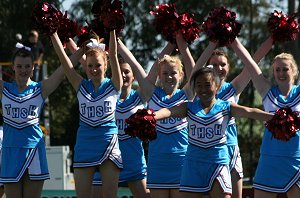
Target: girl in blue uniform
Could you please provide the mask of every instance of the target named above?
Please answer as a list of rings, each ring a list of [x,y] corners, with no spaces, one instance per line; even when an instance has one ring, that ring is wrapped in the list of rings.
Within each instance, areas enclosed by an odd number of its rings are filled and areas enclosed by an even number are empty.
[[[126,182],[131,191],[133,196],[137,198],[145,198],[149,197],[149,191],[146,187],[146,177],[147,173],[145,156],[142,141],[136,137],[132,137],[124,133],[124,129],[126,126],[125,120],[139,109],[143,109],[144,106],[140,97],[137,91],[132,88],[134,77],[133,73],[129,64],[123,61],[123,59],[119,59],[120,66],[123,79],[123,84],[120,96],[117,104],[116,113],[116,124],[118,128],[118,135],[120,147],[123,163],[123,168],[120,173],[119,182]],[[96,172],[93,181],[93,198],[99,198],[102,190],[102,181],[99,172]]]
[[[13,64],[12,68],[14,72],[14,77],[15,81],[11,83],[0,81],[0,88],[2,107],[4,122],[3,127],[4,132],[2,150],[2,158],[0,183],[4,183],[6,197],[18,198],[19,197],[33,197],[40,198],[44,180],[49,179],[49,175],[46,157],[45,145],[41,128],[39,126],[40,115],[46,98],[55,90],[64,78],[64,73],[61,67],[56,70],[49,78],[40,82],[35,82],[30,79],[32,77],[34,68],[32,53],[28,47],[18,44],[19,49],[17,49],[13,56]]]
[[[261,149],[260,157],[253,184],[255,190],[254,197],[276,197],[277,193],[287,192],[288,197],[300,197],[300,133],[296,131],[296,136],[292,138],[287,142],[272,138],[272,134],[265,127]],[[290,106],[293,111],[300,111],[300,87],[294,84],[298,74],[298,67],[292,55],[285,53],[280,54],[275,57],[272,64],[272,70],[276,84],[274,85],[267,79],[262,74],[261,70],[237,38],[232,44],[233,48],[242,60],[250,73],[254,85],[262,97],[265,111],[274,113],[278,109],[285,106]],[[265,41],[270,43],[273,41],[269,40]]]
[[[187,126],[187,122],[186,118],[178,118],[172,117],[161,121],[157,125],[157,139],[149,142],[148,153],[147,176],[147,188],[149,188],[151,197],[161,198],[178,197],[181,171],[188,143]],[[152,69],[157,72],[160,86],[155,86],[149,79],[144,70],[131,53],[120,40],[119,43],[119,50],[121,55],[131,66],[139,85],[139,92],[143,101],[148,103],[148,107],[157,110],[162,108],[175,106],[183,102],[187,99],[184,91],[178,89],[180,83],[183,78],[183,71],[181,62],[178,57],[164,55]],[[181,45],[178,41],[178,46]]]
[[[220,77],[221,81],[220,88],[216,97],[225,100],[232,102],[238,103],[239,97],[242,92],[250,81],[250,76],[246,68],[243,69],[241,73],[237,76],[230,82],[226,82],[226,80],[230,70],[230,60],[228,55],[223,51],[219,50],[215,50],[217,43],[209,42],[209,44],[198,60],[194,66],[196,70],[201,67],[202,67],[201,60],[202,59],[208,56],[207,65],[212,65],[214,69]],[[243,173],[242,162],[239,150],[238,144],[236,123],[234,117],[232,117],[228,126],[227,131],[227,144],[229,151],[230,161],[229,166],[231,174],[232,184],[232,197],[238,198],[242,198],[242,190],[243,182],[242,184]],[[268,51],[272,46],[268,42],[264,42],[261,48],[259,48],[253,57],[255,61],[259,61]],[[186,52],[181,50],[181,54],[186,54],[187,57],[192,55],[184,53]]]
[[[105,78],[105,74],[107,67],[107,57],[103,47],[101,50],[101,45],[96,48],[90,48],[85,52],[86,58],[86,62],[85,71],[89,80],[86,80],[77,73],[63,49],[61,42],[56,34],[51,38],[55,49],[63,66],[66,76],[74,88],[77,92],[77,96],[79,103],[80,121],[80,125],[77,132],[77,136],[74,154],[74,173],[76,193],[78,198],[91,197],[92,191],[92,182],[95,169],[99,167],[103,182],[103,197],[116,197],[117,195],[119,172],[122,167],[122,161],[117,136],[118,130],[115,121],[115,112],[117,101],[122,85],[122,79],[117,56],[115,31],[110,31],[109,55],[112,74],[112,79]]]
[[[189,143],[181,175],[180,187],[183,197],[198,197],[204,193],[209,192],[210,197],[230,197],[231,191],[231,181],[229,167],[229,155],[226,143],[227,139],[226,130],[232,116],[239,117],[246,117],[261,120],[268,120],[272,118],[272,114],[264,112],[258,109],[245,107],[226,101],[215,98],[221,82],[220,78],[213,69],[213,66],[205,66],[193,72],[189,82],[191,87],[185,87],[189,102],[170,108],[165,108],[155,112],[155,118],[159,120],[171,117],[187,117],[188,121],[189,139]]]

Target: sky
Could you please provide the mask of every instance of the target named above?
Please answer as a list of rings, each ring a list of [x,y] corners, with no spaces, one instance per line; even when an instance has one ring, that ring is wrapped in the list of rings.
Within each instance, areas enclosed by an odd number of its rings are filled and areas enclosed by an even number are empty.
[[[73,2],[76,2],[76,0],[64,0],[62,4],[64,10],[68,10]]]

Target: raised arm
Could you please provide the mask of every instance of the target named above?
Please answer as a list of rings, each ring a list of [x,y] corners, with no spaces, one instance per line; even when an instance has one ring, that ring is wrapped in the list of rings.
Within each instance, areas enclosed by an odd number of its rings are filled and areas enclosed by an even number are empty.
[[[253,56],[253,60],[258,64],[266,55],[271,49],[273,45],[274,40],[273,42],[272,36],[269,36],[266,41],[265,40],[262,44],[257,50]]]
[[[211,42],[209,42],[209,44],[206,48],[202,53],[196,63],[191,72],[190,76],[192,76],[194,72],[195,72],[205,65],[208,60],[211,56],[213,52],[217,45],[217,43]],[[183,88],[189,100],[192,100],[194,97],[194,93],[192,89],[191,91],[189,84],[190,86],[190,79],[189,77],[188,81]]]
[[[109,57],[112,73],[112,77],[111,79],[114,85],[117,90],[121,90],[123,82],[120,68],[117,56],[117,43],[116,39],[115,30],[114,30],[110,32],[109,49]]]
[[[118,40],[118,49],[120,54],[124,59],[131,67],[133,71],[134,75],[137,80],[139,84],[139,92],[143,101],[145,102],[149,100],[155,89],[155,85],[150,83],[146,77],[148,77],[147,76],[146,72],[126,46],[125,46],[121,40]]]
[[[168,43],[161,52],[158,56],[158,57],[150,69],[150,71],[148,73],[147,77],[146,77],[148,81],[154,85],[155,85],[156,82],[158,77],[159,65],[159,60],[164,57],[163,56],[167,54],[170,55],[173,51],[175,48],[175,44],[168,42]]]
[[[71,84],[75,90],[79,90],[78,89],[83,78],[83,77],[78,74],[74,68],[72,63],[68,56],[67,55],[59,38],[56,32],[51,36],[51,40],[54,48],[58,56],[61,63],[66,76]],[[82,53],[83,55],[82,49],[79,49],[81,50],[77,53]]]
[[[200,68],[204,66],[205,66],[206,63],[211,56],[213,52],[217,46],[217,43],[213,42],[210,41],[209,44],[202,53],[196,62],[196,63],[192,71],[192,73],[196,71]]]
[[[263,98],[271,87],[271,82],[263,76],[263,75],[260,69],[257,64],[253,59],[247,50],[240,42],[238,38],[236,38],[234,42],[231,45],[233,49],[238,56],[240,58],[247,68],[255,87],[258,91]]]
[[[183,61],[184,66],[187,79],[189,79],[193,68],[195,64],[195,62],[188,47],[188,45],[186,41],[185,41],[181,32],[179,32],[176,36],[176,40],[179,51]]]
[[[251,77],[247,68],[248,67],[244,67],[244,68],[240,74],[232,80],[233,87],[234,87],[237,92],[238,95],[243,91],[250,81],[251,79]],[[269,52],[272,47],[273,43],[273,41],[272,37],[269,37],[266,41],[262,43],[262,44],[257,50],[253,56],[253,60],[258,64],[265,55]]]
[[[59,85],[61,83],[65,76],[64,71],[62,66],[61,66],[57,69],[56,69],[54,73],[50,75],[50,77],[42,81],[42,85],[43,89],[42,93],[44,97],[48,97]],[[77,50],[77,51],[73,53],[70,57],[70,59],[73,65],[75,65],[79,60],[82,56],[82,54],[81,50]]]
[[[70,53],[75,53],[79,48],[76,43],[75,43],[73,39],[70,38],[68,44],[67,42],[66,47],[72,52]],[[79,60],[80,64],[81,63],[85,70],[86,64],[86,57],[84,54]]]

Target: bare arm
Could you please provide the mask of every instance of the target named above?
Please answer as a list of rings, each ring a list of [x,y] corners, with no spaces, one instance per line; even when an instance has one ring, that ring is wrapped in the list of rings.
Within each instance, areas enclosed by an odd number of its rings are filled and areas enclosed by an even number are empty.
[[[71,61],[64,50],[63,46],[56,32],[51,36],[51,40],[54,48],[58,56],[61,63],[66,76],[71,84],[75,90],[78,90],[80,84],[83,78],[75,70]]]
[[[68,43],[66,44],[67,48],[72,52],[70,53],[74,53],[79,49],[77,45],[74,41],[74,40],[70,38]],[[83,66],[85,70],[86,64],[86,56],[84,55],[80,58],[79,62],[80,62]]]
[[[116,39],[115,30],[114,30],[110,32],[109,49],[109,56],[112,73],[112,79],[111,79],[114,85],[117,90],[121,90],[123,82],[120,68],[117,56],[117,43]]]
[[[251,77],[247,67],[244,67],[244,68],[240,74],[235,78],[234,78],[232,82],[233,86],[237,92],[238,95],[243,91],[251,79]],[[257,50],[253,56],[253,60],[258,64],[263,57],[269,52],[272,47],[273,43],[273,41],[272,37],[269,37],[266,41],[262,43],[262,44]]]
[[[211,56],[213,52],[217,45],[217,43],[211,42],[209,42],[209,44],[206,48],[202,53],[198,60],[197,61],[191,72],[191,75],[189,76],[192,76],[194,72],[195,72],[205,65],[208,60]],[[183,88],[189,100],[192,100],[194,98],[194,94],[193,90],[191,90],[189,85],[190,83],[190,78],[189,78],[188,82]]]
[[[202,67],[205,66],[206,63],[211,56],[213,52],[217,46],[217,43],[213,42],[209,42],[209,44],[198,59],[192,71],[192,73],[198,70]]]
[[[266,41],[265,40],[262,44],[257,50],[253,56],[253,60],[257,63],[259,63],[261,59],[265,57],[267,53],[271,50],[274,40],[273,42],[272,36],[269,36]]]
[[[175,47],[175,45],[169,42],[168,43],[161,52],[158,56],[158,57],[152,66],[149,72],[148,73],[147,77],[146,77],[149,82],[153,84],[155,84],[157,80],[158,76],[159,66],[159,59],[163,58],[163,56],[167,54],[171,54]]]
[[[240,57],[242,61],[245,65],[246,66],[249,73],[254,84],[254,85],[262,97],[264,97],[270,88],[271,86],[271,82],[263,76],[263,75],[260,69],[255,61],[254,61],[249,53],[246,48],[242,45],[238,39],[237,37],[234,42],[231,45],[236,54]]]
[[[233,103],[231,103],[231,112],[232,116],[239,118],[245,117],[243,118],[249,118],[262,121],[266,121],[270,120],[273,116],[273,114],[266,112],[257,108],[251,108],[243,106]]]
[[[137,80],[139,84],[139,92],[143,101],[145,102],[149,100],[155,89],[155,85],[151,84],[147,79],[147,75],[144,69],[143,68],[136,59],[126,46],[125,46],[121,40],[118,40],[118,46],[119,52],[126,62],[130,65]]]
[[[187,103],[183,103],[178,106],[175,106],[171,108],[163,108],[155,112],[155,119],[158,120],[159,120],[171,117],[179,117],[183,118],[187,116]]]
[[[180,54],[181,54],[184,65],[186,75],[187,79],[189,79],[193,68],[195,64],[195,62],[188,47],[188,45],[186,41],[185,41],[181,32],[179,32],[176,36],[176,40],[178,48],[179,48]]]
[[[61,65],[49,78],[42,81],[43,93],[42,93],[44,97],[47,97],[57,88],[64,78],[65,77],[63,68]],[[70,57],[70,59],[73,65],[77,63],[78,61],[82,56],[82,51],[80,50],[75,51]]]

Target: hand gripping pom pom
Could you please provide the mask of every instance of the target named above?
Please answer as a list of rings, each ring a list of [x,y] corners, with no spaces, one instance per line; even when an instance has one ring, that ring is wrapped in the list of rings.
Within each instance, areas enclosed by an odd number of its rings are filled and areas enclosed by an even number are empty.
[[[66,11],[65,15],[60,22],[59,29],[58,27],[57,33],[61,40],[62,44],[63,42],[64,47],[66,43],[69,42],[69,38],[72,38],[76,36],[80,30],[78,25],[77,22],[71,20],[67,18],[67,13]]]
[[[272,137],[284,141],[289,141],[289,139],[295,136],[297,131],[300,129],[300,118],[298,114],[299,113],[295,111],[293,112],[290,107],[286,106],[281,108],[276,111],[272,119],[266,122],[265,125],[268,130],[272,133]]]
[[[203,22],[202,27],[203,30],[206,34],[210,41],[214,42],[218,42],[219,46],[226,46],[233,42],[238,35],[239,35],[241,28],[242,25],[236,21],[236,13],[228,10],[224,7],[219,7],[221,8],[216,8],[211,11],[206,21]]]
[[[78,31],[78,27],[77,22],[75,22],[67,18],[67,12],[64,14],[53,5],[46,2],[42,3],[38,2],[34,4],[34,8],[33,10],[32,17],[38,30],[47,36],[51,36],[53,33],[57,32],[57,33],[61,40],[64,46],[67,42],[69,42],[69,38],[72,38],[76,36]]]
[[[57,31],[60,25],[60,21],[63,20],[64,17],[61,11],[60,11],[53,5],[46,2],[40,3],[42,2],[38,2],[34,3],[34,6],[32,14],[32,18],[34,22],[37,29],[48,36],[50,36]]]
[[[157,32],[162,35],[163,38],[168,41],[172,43],[176,43],[176,33],[180,28],[179,20],[178,19],[179,15],[176,10],[174,4],[159,4],[155,6],[156,11],[150,11],[150,14],[154,15],[155,17],[153,21],[153,24]]]
[[[201,31],[199,25],[192,17],[189,13],[184,13],[180,15],[178,19],[180,24],[180,29],[184,38],[185,39],[187,43],[191,44],[194,40],[200,37],[200,33]]]
[[[271,13],[267,23],[270,32],[271,32],[274,42],[283,42],[291,40],[295,40],[299,31],[299,25],[296,18],[296,14],[290,15],[292,16],[287,16],[282,13],[282,11],[276,11],[276,10],[272,13]]]
[[[111,30],[115,29],[117,34],[121,33],[125,25],[125,18],[124,16],[125,14],[122,8],[122,2],[119,0],[114,0],[112,3],[111,0],[98,0],[93,4],[92,8],[92,12],[97,19],[99,19],[108,30],[108,32]]]
[[[128,124],[127,128],[124,129],[125,133],[133,137],[137,137],[141,139],[142,141],[147,142],[153,140],[157,138],[156,129],[156,121],[154,117],[155,115],[153,110],[151,109],[140,109],[135,113],[133,114],[128,118],[124,121]]]

